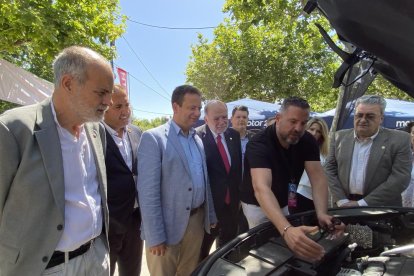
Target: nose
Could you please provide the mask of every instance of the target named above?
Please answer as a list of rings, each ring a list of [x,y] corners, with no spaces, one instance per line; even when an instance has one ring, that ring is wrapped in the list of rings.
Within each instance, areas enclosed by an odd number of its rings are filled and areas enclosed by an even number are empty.
[[[125,106],[127,105],[123,106],[122,109],[121,107],[122,113],[127,113],[131,112],[131,110],[130,106]]]
[[[106,93],[103,98],[102,103],[104,105],[108,106],[112,104],[112,93]]]
[[[219,118],[219,122],[222,123],[227,123],[228,119],[226,118]]]
[[[295,130],[299,132],[303,131],[305,129],[305,125],[301,122],[297,122],[295,125]]]
[[[195,115],[199,118],[201,114],[201,110],[200,109],[196,109],[194,113],[195,113]]]

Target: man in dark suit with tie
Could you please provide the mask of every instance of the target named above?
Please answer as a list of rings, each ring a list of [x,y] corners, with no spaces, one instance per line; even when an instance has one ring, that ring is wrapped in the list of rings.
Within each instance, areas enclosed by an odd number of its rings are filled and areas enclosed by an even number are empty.
[[[141,135],[141,130],[137,127],[129,124],[131,112],[127,93],[123,87],[119,85],[115,85],[112,97],[112,103],[106,113],[104,122],[106,131],[107,143],[105,162],[107,171],[108,194],[109,224],[110,267],[111,275],[114,275],[115,269],[117,263],[119,276],[133,276],[140,275],[142,251],[142,241],[140,238],[140,231],[141,217],[137,202],[137,194],[135,180],[137,173],[137,150]]]
[[[242,179],[242,159],[240,136],[238,132],[228,127],[228,113],[226,104],[217,100],[208,102],[204,109],[205,113],[205,124],[197,128],[197,133],[202,139],[206,155],[208,172],[214,205],[218,221],[217,227],[211,231],[211,235],[206,233],[203,242],[200,259],[207,257],[214,241],[218,237],[217,244],[218,248],[237,236],[238,222],[238,212],[240,203],[238,189]]]

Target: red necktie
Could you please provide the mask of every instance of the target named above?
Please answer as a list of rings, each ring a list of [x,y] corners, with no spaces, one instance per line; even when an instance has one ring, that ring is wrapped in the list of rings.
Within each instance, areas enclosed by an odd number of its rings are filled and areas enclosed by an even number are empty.
[[[226,151],[221,140],[221,135],[218,135],[217,138],[217,146],[223,161],[227,174],[229,174],[230,170],[230,165]],[[225,202],[227,205],[230,204],[230,196],[229,189],[227,186],[227,190],[225,198]]]

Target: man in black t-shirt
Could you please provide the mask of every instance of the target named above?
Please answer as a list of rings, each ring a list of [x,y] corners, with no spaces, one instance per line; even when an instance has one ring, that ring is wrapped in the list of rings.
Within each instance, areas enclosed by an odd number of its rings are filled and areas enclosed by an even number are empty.
[[[327,213],[328,190],[326,177],[321,166],[319,156],[319,148],[313,137],[304,130],[309,117],[310,108],[308,103],[304,100],[296,97],[292,97],[284,100],[279,113],[277,114],[275,123],[254,136],[247,146],[245,157],[245,174],[240,196],[244,212],[251,228],[269,219],[275,226],[285,240],[290,249],[299,256],[312,261],[319,260],[324,256],[324,248],[306,236],[306,234],[316,231],[317,227],[302,226],[298,227],[293,227],[284,216],[288,214],[288,208],[296,207],[296,187],[305,168],[312,185],[314,202],[317,216],[321,226],[332,226],[331,217]],[[336,226],[339,235],[343,230],[344,225]]]

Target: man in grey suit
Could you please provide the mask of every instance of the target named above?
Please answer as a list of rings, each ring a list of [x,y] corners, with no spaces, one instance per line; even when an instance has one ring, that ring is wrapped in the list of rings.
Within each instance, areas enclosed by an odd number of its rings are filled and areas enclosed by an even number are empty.
[[[386,102],[381,96],[366,95],[357,99],[354,117],[354,129],[342,130],[335,133],[332,140],[328,159],[325,168],[329,183],[330,191],[336,205],[340,207],[357,206],[402,206],[401,194],[409,184],[412,165],[411,159],[410,138],[409,134],[401,131],[383,128],[379,127],[383,121]]]
[[[41,103],[8,111],[0,116],[0,272],[1,276],[32,275],[109,275],[109,262],[107,237],[106,232],[108,228],[108,211],[106,201],[106,179],[104,153],[105,132],[102,126],[96,122],[102,120],[105,111],[110,103],[113,86],[113,75],[110,65],[101,55],[87,48],[74,46],[63,50],[56,58],[53,66],[54,70],[55,88],[52,96]]]
[[[205,231],[210,232],[210,227],[217,223],[209,184],[203,144],[192,126],[200,118],[201,100],[201,94],[197,88],[189,85],[178,86],[173,92],[172,97],[173,118],[166,124],[143,133],[138,150],[138,177],[137,186],[142,217],[141,237],[145,240],[148,269],[151,275],[164,276],[177,275],[188,276],[196,268],[199,258],[201,245]]]

